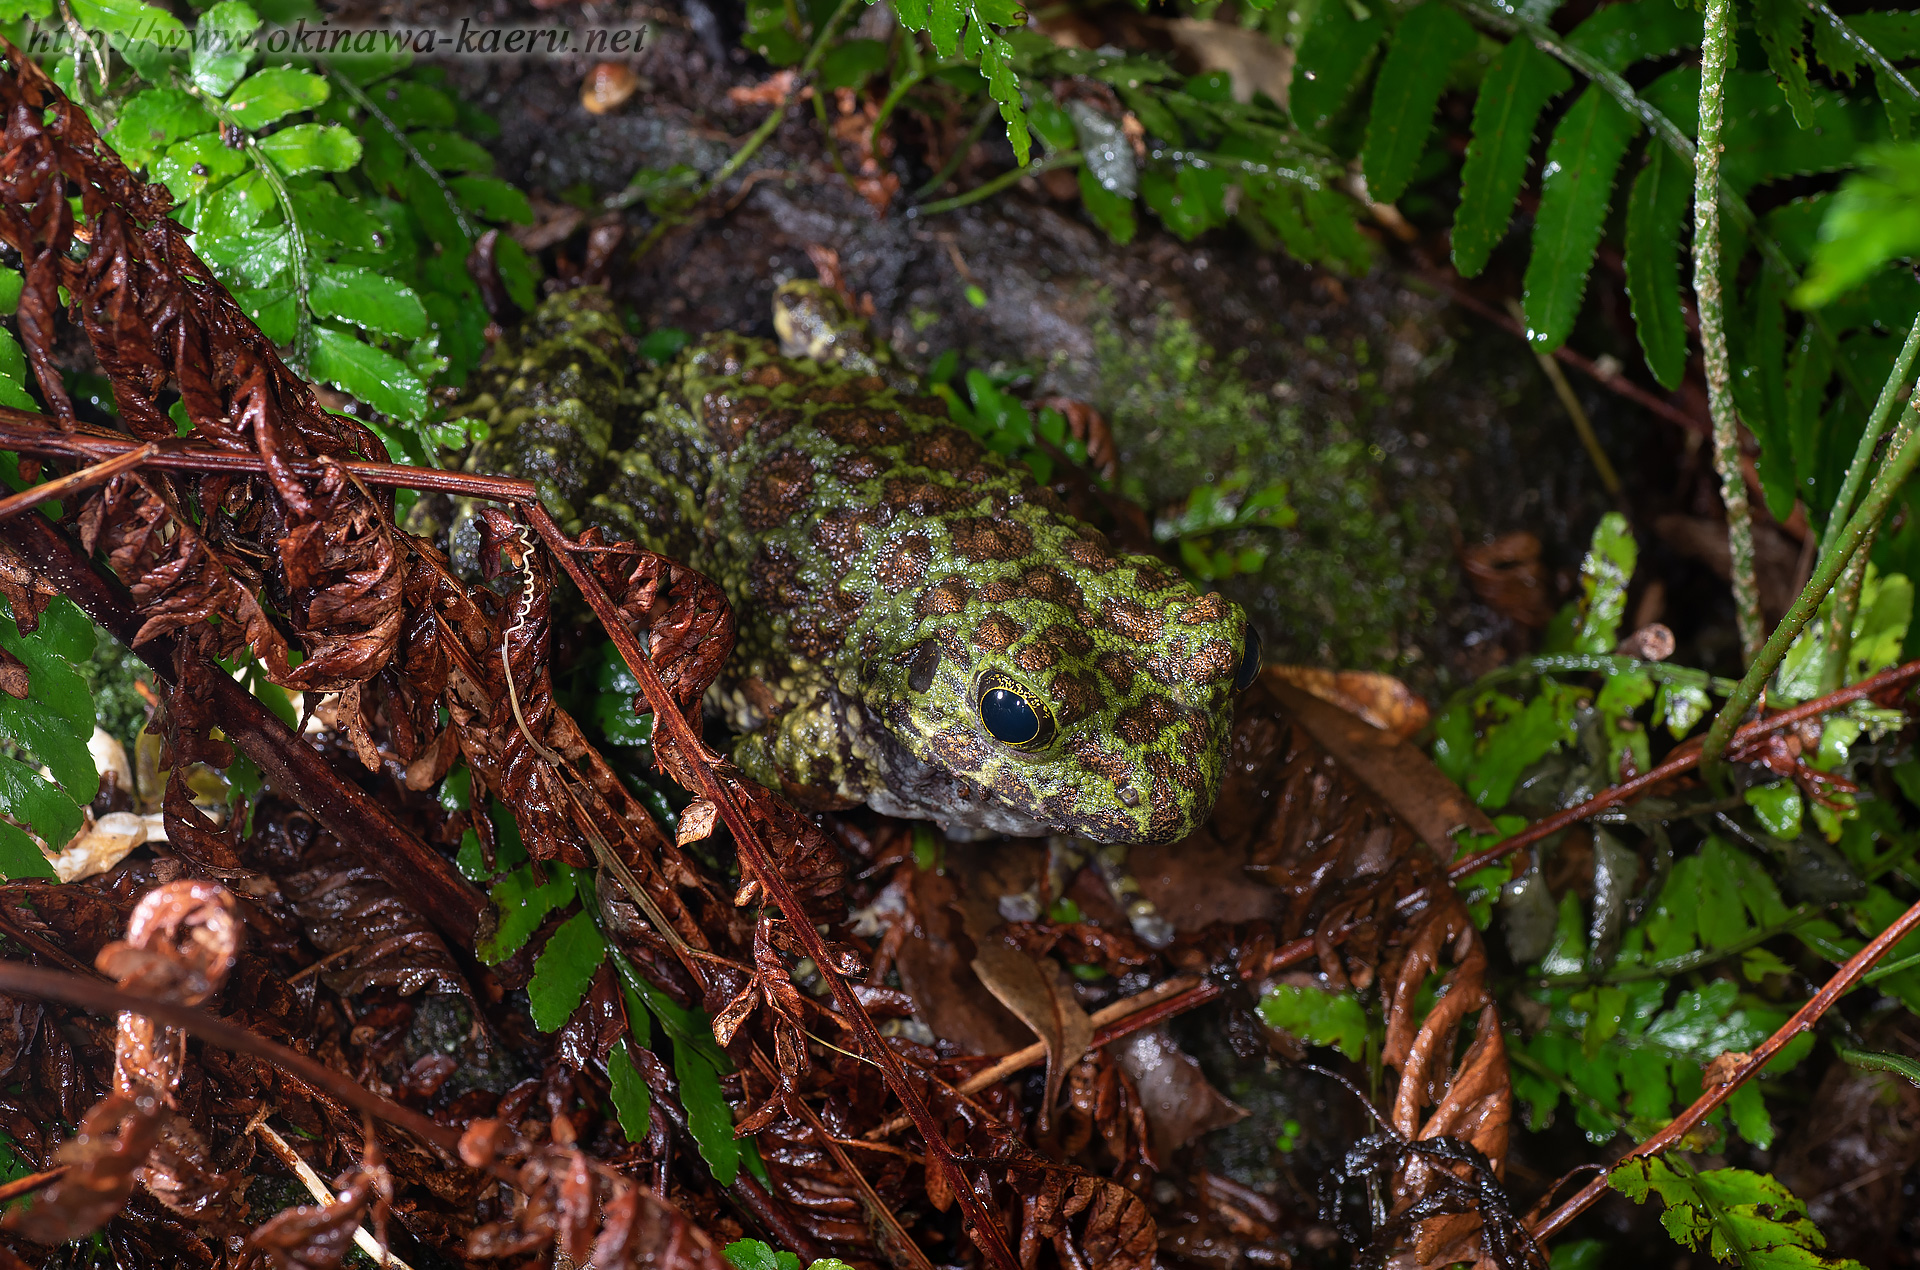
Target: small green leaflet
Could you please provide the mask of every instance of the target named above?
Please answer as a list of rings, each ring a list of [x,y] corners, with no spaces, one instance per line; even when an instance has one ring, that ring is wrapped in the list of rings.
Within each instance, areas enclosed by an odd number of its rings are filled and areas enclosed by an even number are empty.
[[[546,862],[546,883],[536,883],[532,865],[526,865],[508,872],[494,883],[488,894],[497,911],[494,931],[477,942],[476,950],[482,961],[490,965],[498,964],[520,950],[551,911],[565,904],[578,893],[573,870],[556,862]]]
[[[1676,6],[1668,0],[1635,0],[1631,3],[1603,6],[1565,38],[1569,46],[1589,54],[1613,70],[1622,71],[1642,60],[1668,55],[1684,48],[1696,48],[1701,44],[1702,16],[1692,6]]]
[[[610,953],[625,989],[642,1000],[653,1016],[659,1020],[673,1041],[673,1064],[690,1132],[715,1179],[723,1186],[732,1185],[744,1154],[742,1144],[734,1135],[734,1123],[720,1083],[720,1075],[731,1066],[714,1040],[706,1014],[682,1007],[644,978],[616,948]]]
[[[245,0],[224,0],[204,12],[197,25],[194,44],[190,54],[190,76],[196,88],[214,97],[225,97],[244,74],[253,52],[255,33],[261,20]]]
[[[97,794],[98,778],[87,744],[94,727],[94,710],[86,679],[78,668],[92,655],[95,639],[91,621],[70,601],[62,597],[51,601],[33,632],[24,635],[12,617],[9,601],[0,599],[0,647],[26,667],[28,694],[23,700],[0,693],[0,738],[22,749],[29,760],[0,756],[0,806],[11,820],[26,824],[55,851],[62,849],[83,826],[81,806]],[[54,876],[44,855],[17,825],[0,820],[0,873],[10,878]],[[42,763],[52,775],[52,781],[35,770]]]
[[[298,124],[262,138],[255,144],[284,175],[293,176],[312,171],[343,172],[357,164],[362,154],[362,144],[358,137],[340,125]]]
[[[409,139],[427,161],[439,172],[462,172],[486,174],[492,171],[494,161],[491,154],[475,141],[454,132],[430,130],[411,133]]]
[[[619,1122],[629,1142],[645,1141],[650,1129],[650,1090],[632,1061],[627,1040],[623,1038],[614,1044],[607,1057],[611,1096]]]
[[[316,342],[309,368],[314,377],[330,383],[393,418],[410,421],[425,417],[429,403],[426,385],[402,362],[388,353],[362,342],[344,330],[323,326],[316,329]]]
[[[224,145],[217,132],[206,132],[171,145],[162,157],[151,165],[152,171],[178,199],[185,200],[195,197],[214,185],[246,170],[250,160],[245,152]]]
[[[154,87],[135,94],[123,104],[118,119],[104,138],[131,165],[146,165],[176,141],[215,129],[217,121],[205,105],[184,90]]]
[[[540,1030],[550,1032],[560,1028],[584,998],[595,972],[605,960],[607,947],[591,912],[584,909],[560,925],[553,933],[535,963],[534,973],[528,987],[531,1017]]]
[[[1620,625],[1625,611],[1627,593],[1637,562],[1637,546],[1625,517],[1615,511],[1604,515],[1596,526],[1582,565],[1581,621],[1574,638],[1575,652],[1608,653],[1617,645]]]
[[[1590,86],[1557,125],[1548,153],[1523,298],[1528,340],[1537,352],[1550,353],[1563,345],[1573,326],[1605,221],[1615,174],[1640,123],[1611,99],[1599,85]]]
[[[761,1240],[748,1238],[736,1241],[723,1249],[723,1255],[733,1270],[800,1270],[801,1262],[797,1255],[784,1249],[777,1251]]]
[[[1323,137],[1344,103],[1385,30],[1384,21],[1376,15],[1356,21],[1346,4],[1322,4],[1299,46],[1296,70],[1290,91],[1290,109],[1300,129],[1317,138]]]
[[[1462,277],[1475,277],[1484,269],[1495,245],[1504,237],[1529,161],[1536,121],[1547,103],[1571,86],[1571,75],[1559,62],[1536,49],[1529,40],[1512,40],[1494,61],[1476,101],[1472,133],[1461,176],[1462,188],[1452,233],[1452,258]]]
[[[1626,219],[1625,275],[1636,331],[1648,367],[1657,381],[1670,390],[1678,388],[1685,370],[1688,338],[1685,325],[1679,267],[1680,235],[1685,214],[1691,205],[1694,175],[1691,165],[1662,143],[1649,146],[1647,162],[1634,182]]]
[[[260,129],[294,112],[311,109],[328,101],[332,86],[322,77],[307,71],[286,67],[272,67],[258,72],[239,84],[227,102],[237,124],[250,131]]]
[[[1813,127],[1813,103],[1807,68],[1805,41],[1808,11],[1801,0],[1753,0],[1753,22],[1772,71],[1800,129]]]
[[[1857,1260],[1828,1260],[1817,1255],[1827,1240],[1806,1216],[1806,1204],[1769,1175],[1731,1168],[1695,1171],[1680,1160],[1636,1158],[1620,1164],[1607,1176],[1611,1186],[1638,1203],[1656,1193],[1666,1206],[1661,1223],[1676,1242],[1694,1250],[1705,1241],[1709,1254],[1722,1261],[1736,1261],[1748,1270],[1866,1270]]]
[[[106,33],[113,48],[118,51],[142,78],[151,83],[165,79],[169,62],[189,46],[184,23],[164,9],[148,5],[141,0],[71,0],[70,7],[73,15],[84,29]]]
[[[1395,31],[1376,79],[1362,160],[1369,194],[1376,202],[1392,203],[1403,194],[1431,134],[1435,110],[1453,64],[1473,52],[1478,39],[1471,25],[1453,9],[1438,0],[1430,0],[1409,12]]]
[[[1368,1038],[1369,1026],[1366,1011],[1353,994],[1328,992],[1311,986],[1281,983],[1271,986],[1263,996],[1258,1007],[1262,1019],[1271,1026],[1293,1034],[1313,1045],[1334,1047],[1350,1060],[1358,1061]]]
[[[309,307],[316,317],[345,319],[371,331],[410,340],[421,338],[427,330],[427,313],[419,297],[413,289],[366,268],[322,264],[314,269],[309,294]]]

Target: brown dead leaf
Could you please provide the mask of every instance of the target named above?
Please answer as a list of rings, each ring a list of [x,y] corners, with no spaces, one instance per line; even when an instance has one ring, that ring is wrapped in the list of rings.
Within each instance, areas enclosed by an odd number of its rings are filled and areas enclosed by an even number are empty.
[[[18,700],[24,700],[30,692],[29,674],[26,666],[5,649],[0,649],[0,692]]]
[[[1149,1127],[1155,1159],[1162,1161],[1197,1136],[1243,1119],[1250,1113],[1222,1095],[1207,1080],[1196,1061],[1179,1048],[1163,1025],[1138,1032],[1115,1045],[1119,1065],[1134,1082]]]
[[[709,799],[697,798],[682,811],[678,820],[676,832],[676,842],[680,847],[710,837],[714,829],[718,812],[717,805]]]
[[[793,92],[797,77],[793,70],[789,69],[778,72],[759,84],[730,88],[727,93],[728,103],[739,106],[774,106],[787,99]]]
[[[1195,60],[1203,71],[1224,71],[1230,76],[1233,101],[1244,104],[1252,101],[1256,93],[1264,94],[1281,107],[1287,106],[1295,59],[1293,50],[1239,25],[1207,20],[1177,19],[1167,22],[1167,30],[1174,43]]]
[[[1536,630],[1552,620],[1553,608],[1546,591],[1541,542],[1537,536],[1527,531],[1516,531],[1486,543],[1468,547],[1461,552],[1461,564],[1474,594],[1507,619]]]
[[[1285,708],[1350,773],[1363,782],[1389,806],[1397,817],[1445,860],[1451,860],[1456,850],[1451,834],[1462,825],[1478,834],[1495,831],[1487,816],[1417,748],[1308,693],[1278,675],[1268,675],[1268,683]]]
[[[967,933],[978,949],[971,965],[981,982],[1038,1037],[1047,1050],[1045,1095],[1040,1112],[1040,1128],[1045,1133],[1067,1072],[1085,1054],[1095,1029],[1057,961],[1050,957],[1035,958],[1006,944],[995,932],[1001,921],[994,907],[982,899],[970,898],[956,902]]]
[[[1393,676],[1361,671],[1335,671],[1314,667],[1285,665],[1269,667],[1266,671],[1404,741],[1418,734],[1429,722],[1431,713],[1425,701]]]
[[[1731,1080],[1735,1073],[1748,1062],[1751,1056],[1745,1052],[1730,1051],[1719,1054],[1706,1065],[1701,1080],[1703,1090],[1710,1090]]]
[[[639,88],[639,77],[630,65],[618,62],[600,62],[591,69],[583,82],[580,96],[581,106],[591,114],[602,115],[611,112],[631,97]]]

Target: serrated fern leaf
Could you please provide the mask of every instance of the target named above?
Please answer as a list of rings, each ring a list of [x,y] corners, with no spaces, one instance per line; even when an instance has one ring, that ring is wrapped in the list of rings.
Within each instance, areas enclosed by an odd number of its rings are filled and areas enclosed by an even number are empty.
[[[1768,72],[1732,72],[1726,78],[1726,144],[1722,161],[1723,177],[1742,194],[1760,184],[1781,178],[1841,170],[1853,165],[1857,149],[1874,133],[1876,112],[1865,101],[1852,101],[1834,92],[1818,88],[1810,94],[1810,125],[1798,127],[1788,125],[1789,108]]]
[[[1462,172],[1462,188],[1452,233],[1452,259],[1462,277],[1476,277],[1485,267],[1492,250],[1505,234],[1529,161],[1536,122],[1545,105],[1572,85],[1571,74],[1557,61],[1538,51],[1529,40],[1519,39],[1510,43],[1494,60],[1475,103],[1472,133]]]
[[[1650,145],[1647,163],[1634,182],[1626,219],[1625,263],[1626,283],[1638,337],[1649,370],[1669,391],[1678,387],[1686,365],[1687,342],[1678,265],[1679,241],[1683,218],[1692,200],[1693,168],[1663,144]]]
[[[1738,348],[1733,389],[1738,410],[1760,444],[1757,467],[1769,511],[1781,520],[1790,515],[1796,495],[1791,445],[1787,432],[1787,400],[1784,374],[1787,360],[1786,301],[1792,280],[1776,268],[1764,265],[1749,302],[1750,319]]]
[[[1614,71],[1622,71],[1641,60],[1664,56],[1681,49],[1699,46],[1703,22],[1699,12],[1690,6],[1676,6],[1668,0],[1637,0],[1633,3],[1604,6],[1567,35],[1567,44],[1591,55]]]
[[[1543,173],[1541,203],[1536,218],[1531,255],[1525,276],[1523,303],[1529,341],[1537,352],[1551,352],[1565,343],[1577,313],[1607,213],[1616,172],[1639,125],[1596,84],[1585,91],[1556,127]]]
[[[1386,29],[1383,21],[1376,15],[1357,21],[1343,4],[1324,4],[1299,45],[1294,76],[1290,90],[1290,107],[1299,128],[1316,138],[1323,135],[1339,112]]]
[[[1013,51],[1011,43],[976,20],[972,29],[983,33],[983,46],[979,63],[982,75],[987,79],[989,94],[997,104],[1018,163],[1023,167],[1030,161],[1031,139],[1022,104],[1018,79],[1011,66]]]
[[[1471,25],[1455,11],[1437,0],[1429,0],[1406,15],[1393,35],[1375,85],[1362,159],[1369,192],[1376,201],[1393,202],[1404,192],[1432,130],[1435,110],[1453,64],[1473,51],[1478,39]]]
[[[1771,1176],[1732,1168],[1697,1171],[1677,1160],[1640,1158],[1623,1162],[1608,1175],[1610,1185],[1638,1203],[1657,1193],[1666,1207],[1661,1223],[1675,1241],[1693,1250],[1704,1244],[1713,1257],[1759,1270],[1865,1270],[1852,1259],[1831,1260],[1817,1255],[1827,1240],[1807,1216],[1807,1204]]]
[[[1813,127],[1813,107],[1805,53],[1807,12],[1800,0],[1754,0],[1753,19],[1770,68],[1791,108],[1796,123],[1803,129]]]

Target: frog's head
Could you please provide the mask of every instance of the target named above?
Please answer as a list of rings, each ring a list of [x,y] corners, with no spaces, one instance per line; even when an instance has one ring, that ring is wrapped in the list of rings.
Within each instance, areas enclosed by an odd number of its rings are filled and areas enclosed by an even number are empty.
[[[912,606],[911,636],[870,666],[865,699],[897,747],[911,753],[892,762],[890,812],[934,817],[949,826],[1020,834],[1068,833],[1099,842],[1165,842],[1183,837],[1205,820],[1219,791],[1235,699],[1259,669],[1258,640],[1243,611],[1217,594],[1199,595],[1187,582],[1150,557],[1116,557],[1086,529],[1051,550],[1003,553],[1023,557],[926,579],[901,599]],[[1026,537],[1022,527],[1004,520],[948,525],[949,532]],[[960,557],[993,554],[956,543]]]

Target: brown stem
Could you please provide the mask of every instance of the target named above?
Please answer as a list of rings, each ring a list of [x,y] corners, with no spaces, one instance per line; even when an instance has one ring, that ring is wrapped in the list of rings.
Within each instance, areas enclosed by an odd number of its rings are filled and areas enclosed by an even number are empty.
[[[535,500],[539,495],[531,482],[514,478],[454,472],[438,469],[365,461],[334,461],[339,467],[370,486],[419,489],[510,502]],[[130,450],[147,448],[131,437],[102,432],[62,432],[46,417],[8,407],[0,407],[0,450],[98,460],[122,456]],[[257,455],[186,445],[160,449],[141,462],[141,466],[204,473],[266,474],[268,465]],[[275,468],[313,482],[325,473],[322,464],[277,462]]]
[[[375,1093],[311,1058],[195,1007],[140,997],[113,987],[64,972],[0,961],[0,989],[11,994],[58,1001],[106,1016],[129,1011],[184,1030],[222,1048],[252,1055],[290,1072],[347,1105],[406,1130],[458,1161],[461,1132]]]
[[[81,469],[69,475],[39,485],[0,500],[0,521],[7,520],[48,500],[64,498],[75,492],[106,481],[119,474],[145,462],[158,453],[158,445],[147,443]]]
[[[0,1185],[0,1204],[4,1204],[22,1196],[35,1192],[57,1180],[65,1174],[70,1166],[60,1165],[51,1169],[26,1176]]]
[[[568,549],[569,543],[542,506],[532,501],[524,506],[524,514],[583,594],[636,677],[660,727],[664,727],[684,754],[703,795],[715,804],[733,837],[744,867],[749,869],[787,919],[789,928],[824,975],[844,1016],[851,1024],[869,1059],[879,1067],[888,1086],[912,1117],[926,1144],[930,1161],[938,1160],[964,1213],[973,1239],[997,1270],[1018,1270],[1018,1265],[999,1226],[960,1167],[931,1112],[909,1080],[901,1060],[884,1039],[845,979],[831,969],[832,961],[822,936],[729,791],[700,759],[703,747],[604,589]]]
[[[210,712],[230,740],[260,768],[275,791],[300,806],[385,879],[410,906],[459,945],[471,947],[486,900],[447,859],[411,832],[374,799],[339,776],[315,750],[229,676],[214,668],[204,678],[212,697]],[[131,597],[117,580],[98,573],[66,535],[40,515],[0,522],[0,537],[6,540],[94,621],[131,647],[140,623]],[[134,649],[164,682],[173,682],[175,646],[171,637],[160,637]]]

